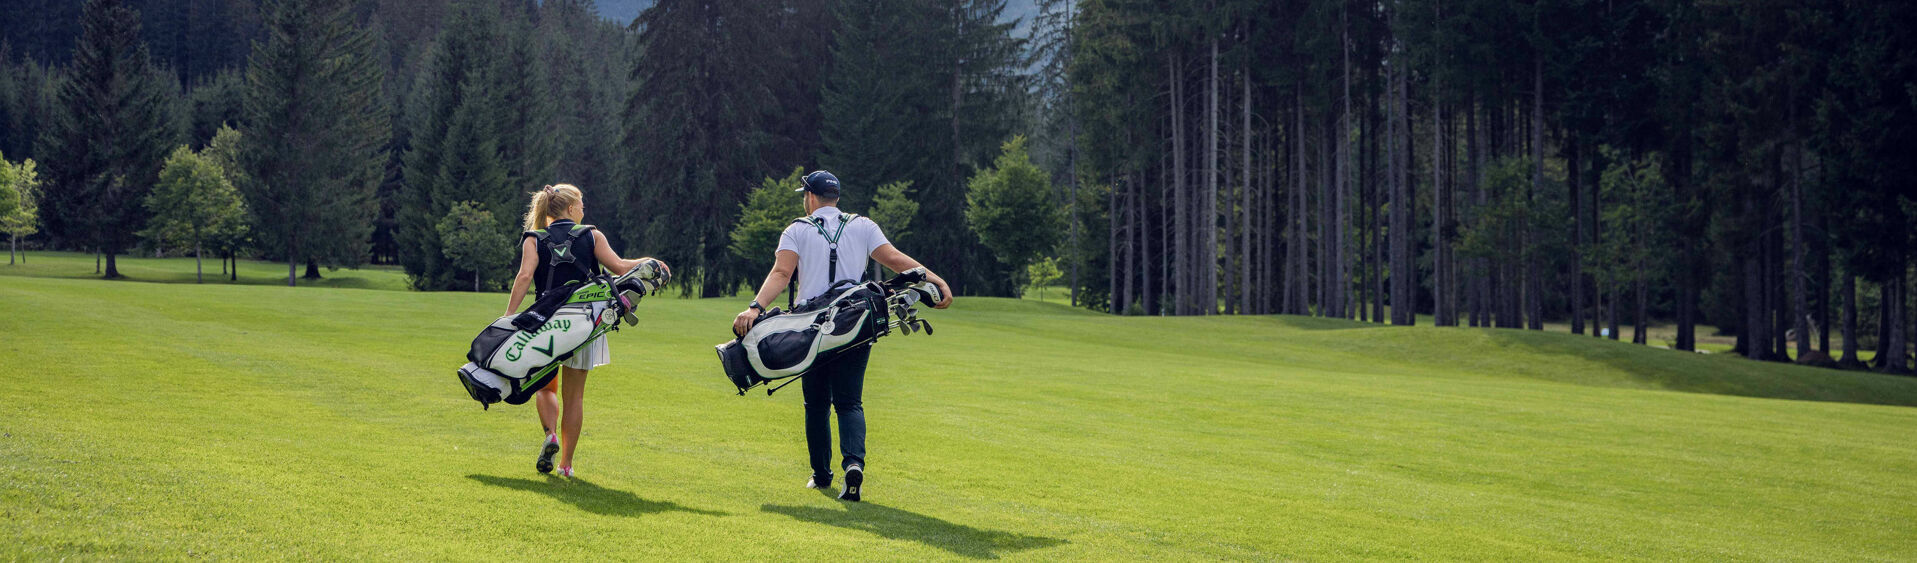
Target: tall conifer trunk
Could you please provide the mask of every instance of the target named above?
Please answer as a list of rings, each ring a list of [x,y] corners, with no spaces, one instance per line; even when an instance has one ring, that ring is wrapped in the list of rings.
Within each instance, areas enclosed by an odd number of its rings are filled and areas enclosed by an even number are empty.
[[[1218,39],[1214,33],[1210,45],[1210,61],[1207,85],[1206,170],[1206,184],[1197,226],[1201,229],[1197,242],[1201,247],[1196,254],[1199,264],[1199,315],[1216,315],[1218,308],[1218,215],[1220,118],[1218,67]]]

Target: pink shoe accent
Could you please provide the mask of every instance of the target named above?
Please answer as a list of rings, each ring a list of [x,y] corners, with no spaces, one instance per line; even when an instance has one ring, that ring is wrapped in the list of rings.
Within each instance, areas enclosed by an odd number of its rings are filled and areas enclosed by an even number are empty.
[[[570,478],[574,476],[574,471],[570,466],[558,468],[557,473],[560,476]]]

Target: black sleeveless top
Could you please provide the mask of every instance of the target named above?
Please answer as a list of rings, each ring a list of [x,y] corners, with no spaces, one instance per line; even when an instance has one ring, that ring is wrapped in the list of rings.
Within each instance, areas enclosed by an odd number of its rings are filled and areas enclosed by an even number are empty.
[[[570,282],[583,281],[587,278],[580,268],[562,263],[555,269],[551,262],[552,258],[548,249],[536,242],[537,264],[533,282],[536,295],[544,293],[549,288],[545,287],[546,280],[551,276],[552,287],[562,287]],[[571,250],[576,260],[582,260],[587,269],[596,271],[599,267],[595,252],[596,243],[592,231],[584,231],[572,241]],[[568,219],[561,219],[550,224],[545,230],[549,233],[558,233],[574,227],[576,223]]]

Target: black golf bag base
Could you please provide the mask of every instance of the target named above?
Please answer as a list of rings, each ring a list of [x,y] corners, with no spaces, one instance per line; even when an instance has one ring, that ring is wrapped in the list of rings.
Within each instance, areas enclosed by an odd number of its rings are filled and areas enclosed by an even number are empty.
[[[489,410],[490,405],[502,401],[498,391],[477,381],[467,368],[456,370],[456,376],[471,398],[481,404],[483,410]]]
[[[523,383],[470,363],[455,371],[457,377],[471,398],[480,403],[483,410],[489,410],[490,405],[503,402],[509,405],[521,405],[527,402],[561,372],[557,364],[536,373]],[[499,389],[497,385],[505,385],[509,391]]]
[[[743,395],[747,390],[770,381],[757,375],[752,368],[744,348],[737,339],[714,347],[722,366],[724,371],[729,380],[737,387],[739,395]]]

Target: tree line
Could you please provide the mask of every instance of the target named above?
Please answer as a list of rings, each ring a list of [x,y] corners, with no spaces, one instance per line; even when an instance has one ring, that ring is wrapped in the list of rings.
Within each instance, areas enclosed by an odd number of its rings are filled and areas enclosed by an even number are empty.
[[[655,254],[679,266],[684,290],[700,296],[724,295],[763,272],[763,258],[733,254],[730,235],[753,188],[795,166],[831,168],[848,181],[847,209],[867,213],[884,185],[914,204],[920,227],[904,233],[929,261],[959,274],[952,281],[969,294],[1013,294],[1022,264],[1002,263],[963,221],[968,185],[1029,116],[1025,42],[1012,36],[1004,0],[897,1],[880,6],[840,1],[659,2],[626,27],[598,18],[589,0],[269,0],[90,0],[82,5],[57,3],[8,23],[0,54],[8,72],[0,83],[0,154],[27,155],[42,163],[53,204],[35,241],[43,246],[101,251],[111,277],[116,254],[165,245],[141,232],[151,213],[139,202],[157,181],[164,158],[182,145],[198,151],[225,125],[237,130],[241,150],[231,169],[250,224],[245,253],[288,263],[289,281],[367,262],[401,264],[419,289],[499,288],[510,275],[511,260],[488,261],[448,240],[486,240],[442,231],[442,222],[481,228],[472,218],[483,211],[499,232],[514,233],[528,193],[552,182],[584,187],[593,220],[622,252]]]
[[[1103,203],[1080,207],[1083,222],[1103,225],[1103,272],[1079,282],[1115,312],[1148,314],[1285,313],[1407,324],[1462,325],[1536,329],[1562,321],[1570,331],[1647,342],[1647,330],[1660,319],[1676,322],[1674,348],[1694,349],[1700,323],[1736,337],[1736,351],[1754,359],[1859,364],[1858,343],[1874,343],[1880,370],[1907,372],[1917,187],[1908,152],[1917,136],[1917,10],[1907,3],[1853,2],[1815,3],[1579,0],[1203,1],[1086,0],[1074,17],[1069,74],[1082,155],[1077,174],[1106,192]],[[1830,346],[1832,332],[1844,335],[1841,357]]]
[[[289,278],[369,262],[402,264],[419,289],[499,289],[510,274],[510,257],[483,248],[514,233],[527,191],[561,180],[584,187],[590,216],[622,251],[672,260],[687,295],[725,296],[765,271],[765,238],[790,219],[792,169],[829,168],[847,182],[846,210],[882,217],[895,239],[970,295],[1018,295],[1032,279],[1063,278],[1075,304],[1124,315],[1305,314],[1383,323],[1563,330],[1648,344],[1654,324],[1674,323],[1673,348],[1696,349],[1701,325],[1736,338],[1735,351],[1755,359],[1859,366],[1870,349],[1878,370],[1908,371],[1917,196],[1909,150],[1917,131],[1917,9],[1902,3],[1839,1],[1812,4],[1681,0],[1201,0],[1043,0],[1030,22],[1007,17],[1005,0],[846,0],[660,1],[628,26],[599,19],[587,0],[91,0],[80,6],[57,2],[0,26],[0,152],[38,163],[42,229],[29,242],[108,255],[183,237],[181,227],[148,227],[163,204],[143,205],[177,147],[206,152],[225,125],[237,140],[223,169],[247,220],[240,252],[288,264]]]

